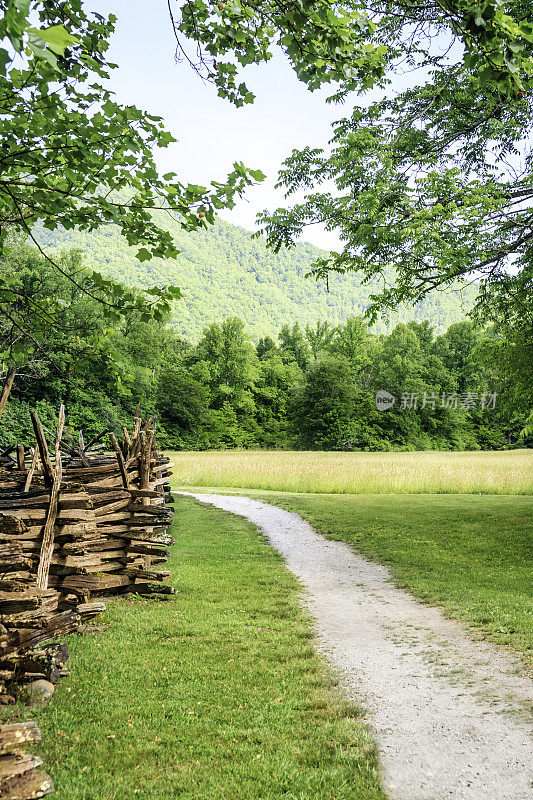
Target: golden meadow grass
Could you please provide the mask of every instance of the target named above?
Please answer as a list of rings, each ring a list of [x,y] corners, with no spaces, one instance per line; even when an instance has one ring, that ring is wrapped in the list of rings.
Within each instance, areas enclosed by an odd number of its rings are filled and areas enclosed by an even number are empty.
[[[214,487],[256,489],[293,492],[357,494],[363,493],[472,493],[495,494],[533,494],[533,450],[467,452],[437,452],[433,451],[372,453],[361,452],[257,451],[227,450],[229,451],[175,452],[170,455],[175,463],[174,485],[185,487]]]

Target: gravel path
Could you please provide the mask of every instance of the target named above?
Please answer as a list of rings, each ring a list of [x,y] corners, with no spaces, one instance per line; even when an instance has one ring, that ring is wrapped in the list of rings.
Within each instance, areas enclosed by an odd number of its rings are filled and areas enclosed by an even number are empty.
[[[445,619],[439,610],[419,603],[406,592],[394,586],[387,568],[362,558],[346,544],[330,541],[317,534],[300,516],[262,502],[243,497],[193,493],[194,498],[245,517],[260,528],[304,587],[304,600],[315,621],[319,647],[342,678],[347,695],[364,703],[378,747],[383,768],[383,786],[393,800],[533,800],[533,747],[528,720],[533,701],[532,682],[516,673],[518,665],[510,654],[471,639],[459,623]]]

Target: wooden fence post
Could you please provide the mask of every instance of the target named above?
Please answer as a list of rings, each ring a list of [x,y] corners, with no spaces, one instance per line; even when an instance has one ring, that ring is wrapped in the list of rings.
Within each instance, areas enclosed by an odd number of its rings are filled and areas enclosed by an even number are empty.
[[[50,486],[53,484],[54,476],[54,470],[50,458],[44,430],[40,419],[37,413],[33,409],[30,413],[37,442],[37,448],[39,452],[42,465],[44,481],[46,485]]]
[[[0,398],[0,419],[1,419],[7,403],[13,384],[16,373],[16,367],[13,366],[9,367],[4,383],[2,394]]]
[[[62,461],[60,445],[65,421],[65,406],[61,405],[59,413],[59,417],[57,433],[55,443],[55,466],[50,494],[50,500],[43,532],[39,563],[37,575],[37,584],[38,588],[47,589],[49,570],[53,552],[55,523],[57,515],[59,491],[62,478]]]
[[[39,457],[39,450],[37,445],[33,451],[31,463],[27,474],[23,492],[28,492],[31,486],[33,475],[35,471]]]
[[[108,435],[112,446],[116,453],[120,472],[124,488],[129,488],[129,480],[127,472],[126,466],[123,455],[115,435],[112,432]]]

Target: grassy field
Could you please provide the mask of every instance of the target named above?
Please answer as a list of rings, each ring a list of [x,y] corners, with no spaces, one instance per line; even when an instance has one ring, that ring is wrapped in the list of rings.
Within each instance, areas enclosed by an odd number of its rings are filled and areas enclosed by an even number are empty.
[[[71,678],[63,680],[48,707],[23,711],[24,718],[36,718],[44,736],[39,752],[56,785],[55,797],[65,800],[165,800],[178,797],[187,800],[280,800],[386,800],[379,787],[374,747],[357,710],[343,701],[314,651],[309,621],[298,606],[298,584],[250,523],[225,513],[178,497],[174,532],[178,539],[169,563],[179,594],[170,602],[120,599],[110,600],[104,620],[110,625],[99,634],[69,637]],[[3,716],[21,711],[17,708],[2,711]]]
[[[177,452],[171,454],[176,466],[174,471],[176,483],[182,486],[241,488],[291,492],[352,494],[379,493],[403,494],[410,493],[460,493],[518,495],[533,494],[533,450],[516,450],[497,452],[413,452],[377,453],[250,451]]]
[[[350,543],[361,553],[389,566],[399,585],[430,604],[442,606],[448,615],[466,621],[481,634],[516,651],[528,667],[533,667],[533,598],[531,577],[533,573],[533,499],[526,497],[448,495],[432,496],[398,496],[278,495],[269,493],[264,500],[300,514],[325,536]]]

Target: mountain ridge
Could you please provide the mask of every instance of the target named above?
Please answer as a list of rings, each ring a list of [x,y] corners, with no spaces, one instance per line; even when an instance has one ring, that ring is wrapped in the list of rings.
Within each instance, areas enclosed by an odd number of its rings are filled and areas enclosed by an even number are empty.
[[[85,265],[125,284],[143,287],[166,284],[177,284],[185,297],[173,306],[172,325],[181,336],[196,343],[207,324],[233,315],[243,319],[253,339],[268,335],[275,337],[283,323],[314,324],[318,318],[337,325],[350,317],[364,314],[369,304],[369,297],[378,284],[363,284],[357,274],[331,274],[328,291],[325,285],[305,276],[315,259],[325,253],[309,243],[301,243],[290,249],[284,248],[278,253],[268,250],[263,239],[253,238],[251,232],[219,219],[210,229],[189,233],[183,231],[177,222],[166,219],[160,221],[171,231],[180,252],[176,260],[155,259],[141,263],[117,229],[111,226],[90,233],[58,229],[53,232],[38,226],[33,232],[40,245],[53,251],[75,248],[83,250]],[[439,334],[464,317],[474,302],[476,292],[472,285],[466,285],[433,294],[414,306],[400,308],[391,315],[389,321],[380,320],[371,328],[377,333],[387,333],[399,322],[428,319]]]

